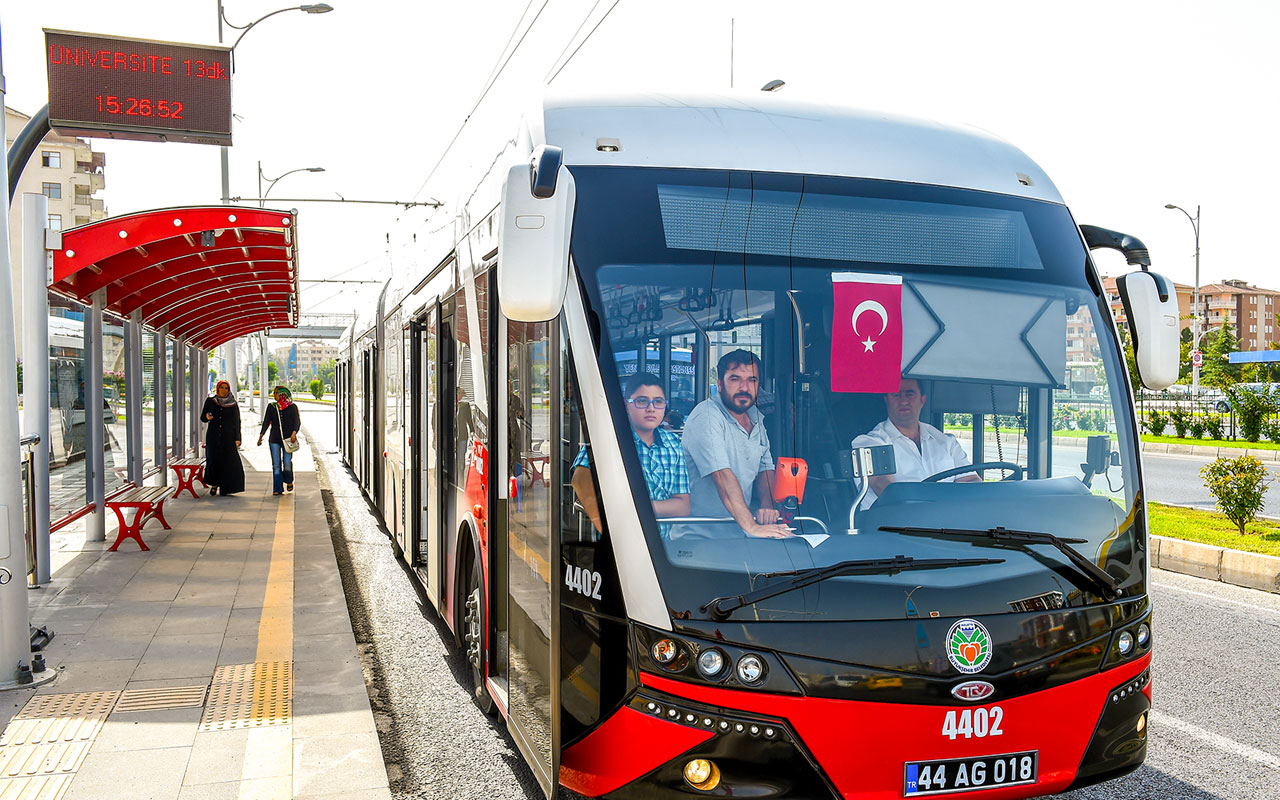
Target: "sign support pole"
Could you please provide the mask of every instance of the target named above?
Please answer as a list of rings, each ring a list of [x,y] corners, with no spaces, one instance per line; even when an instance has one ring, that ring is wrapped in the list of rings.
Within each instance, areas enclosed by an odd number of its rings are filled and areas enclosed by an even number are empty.
[[[30,636],[26,573],[26,557],[21,483],[17,479],[0,481],[0,689],[19,685],[23,666],[27,669],[24,683],[30,683]],[[21,458],[19,442],[18,397],[15,377],[17,356],[14,324],[15,315],[8,224],[0,226],[0,321],[0,368],[8,372],[8,380],[0,380],[0,460],[11,465],[6,474],[12,475]],[[8,219],[9,201],[7,193],[0,204],[4,219]],[[0,102],[4,95],[3,62],[0,52]],[[0,169],[6,185],[8,181],[8,167],[6,162]],[[4,141],[4,121],[0,117],[0,142]]]

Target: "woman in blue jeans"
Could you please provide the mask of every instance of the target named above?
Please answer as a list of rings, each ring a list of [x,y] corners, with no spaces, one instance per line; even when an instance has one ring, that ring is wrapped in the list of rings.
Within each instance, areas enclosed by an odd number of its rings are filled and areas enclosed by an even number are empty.
[[[269,445],[271,452],[273,472],[273,496],[283,495],[285,490],[292,491],[294,487],[294,480],[292,466],[292,454],[283,447],[286,438],[295,444],[301,426],[298,408],[292,401],[290,390],[283,386],[277,386],[274,390],[276,401],[268,406],[261,425],[258,445],[261,446],[265,433],[270,429]]]

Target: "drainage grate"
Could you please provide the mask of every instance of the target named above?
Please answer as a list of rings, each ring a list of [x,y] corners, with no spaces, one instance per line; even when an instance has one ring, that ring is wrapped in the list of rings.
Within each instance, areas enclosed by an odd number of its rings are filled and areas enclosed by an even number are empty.
[[[219,667],[215,673],[200,726],[201,731],[227,730],[289,724],[292,720],[292,664],[288,661],[275,661]]]
[[[193,707],[198,707],[204,705],[207,686],[198,686],[172,687],[126,690],[121,694],[114,709],[115,713],[149,711]]]

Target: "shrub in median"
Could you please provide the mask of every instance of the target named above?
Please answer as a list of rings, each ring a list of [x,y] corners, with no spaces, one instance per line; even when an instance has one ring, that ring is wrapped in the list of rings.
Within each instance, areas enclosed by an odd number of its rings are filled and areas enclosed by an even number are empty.
[[[1245,525],[1254,520],[1264,505],[1263,497],[1268,487],[1269,473],[1260,460],[1253,456],[1246,455],[1234,458],[1219,458],[1203,467],[1200,472],[1209,490],[1215,498],[1217,507],[1238,529],[1241,535],[1246,534]]]
[[[1160,411],[1151,411],[1146,417],[1145,423],[1149,434],[1158,436],[1162,435],[1167,424],[1166,419]]]
[[[1268,388],[1254,389],[1242,386],[1230,386],[1225,390],[1239,418],[1242,437],[1250,442],[1257,442],[1262,435],[1264,419],[1280,409],[1277,393]]]
[[[1173,426],[1176,434],[1178,438],[1186,438],[1186,435],[1190,420],[1190,415],[1186,410],[1180,407],[1176,407],[1169,412],[1169,419]]]
[[[1193,416],[1190,421],[1189,426],[1189,431],[1193,439],[1203,439],[1206,431],[1205,420],[1200,417]]]
[[[319,400],[323,398],[324,390],[324,386],[322,381],[318,379],[313,379],[310,383],[308,388],[315,399]]]
[[[1221,416],[1211,415],[1205,418],[1205,433],[1208,438],[1214,440],[1222,440],[1225,438],[1224,421]]]

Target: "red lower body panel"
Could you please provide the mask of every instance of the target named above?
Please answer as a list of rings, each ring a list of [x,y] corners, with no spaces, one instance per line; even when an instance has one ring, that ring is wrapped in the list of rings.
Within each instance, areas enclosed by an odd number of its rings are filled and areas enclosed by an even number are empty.
[[[640,675],[643,685],[694,702],[786,720],[822,770],[844,797],[862,800],[896,800],[903,797],[904,762],[962,758],[1038,750],[1038,779],[1035,784],[938,795],[933,798],[974,797],[1009,800],[1059,792],[1071,784],[1113,688],[1140,675],[1151,664],[1149,655],[1121,667],[1037,693],[966,707],[893,704],[778,695],[697,685],[647,673]],[[679,727],[625,708],[592,735],[565,753],[564,762],[575,782],[561,781],[584,794],[598,795],[650,771],[701,742],[697,730],[686,729],[689,736],[676,738]],[[998,728],[989,726],[984,737],[959,732],[954,739],[943,733],[947,713],[984,708],[992,721],[1000,708]],[[621,717],[625,719],[600,744],[593,741]],[[663,730],[652,736],[639,727],[641,719]]]
[[[712,737],[712,732],[685,727],[623,707],[587,737],[562,753],[559,783],[583,795],[597,797],[621,787]]]

